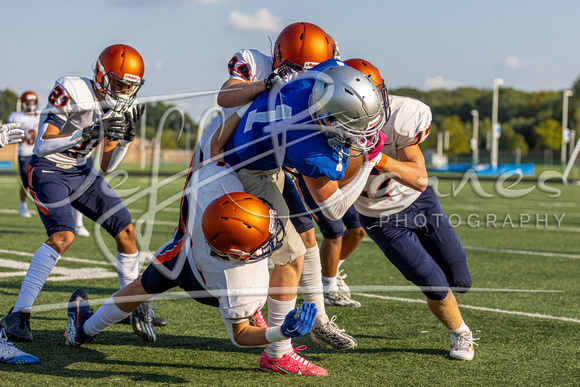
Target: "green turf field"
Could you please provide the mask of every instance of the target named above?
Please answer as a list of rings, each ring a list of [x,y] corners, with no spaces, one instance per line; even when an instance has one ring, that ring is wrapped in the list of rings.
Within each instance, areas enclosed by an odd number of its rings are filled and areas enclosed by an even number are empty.
[[[474,190],[469,183],[459,190],[458,181],[439,180],[437,187],[442,205],[465,245],[473,278],[473,291],[457,296],[465,320],[479,340],[474,361],[462,362],[449,358],[449,334],[427,309],[423,296],[400,275],[370,240],[366,241],[342,267],[348,275],[347,282],[363,306],[357,309],[327,307],[328,316],[336,315],[338,324],[359,341],[358,349],[345,353],[312,347],[308,336],[295,340],[295,345],[308,345],[302,355],[329,371],[327,378],[310,378],[264,373],[257,369],[262,348],[242,349],[232,346],[217,310],[188,299],[177,289],[154,302],[161,307],[156,313],[169,321],[168,326],[157,329],[158,341],[149,344],[141,341],[128,325],[117,325],[99,335],[95,343],[77,348],[65,347],[63,335],[67,322],[63,305],[74,290],[83,286],[92,299],[104,299],[118,289],[115,271],[106,261],[105,254],[115,253],[112,239],[104,233],[100,237],[104,243],[97,243],[92,221],[85,221],[92,238],[78,238],[59,262],[36,302],[31,321],[35,342],[16,343],[17,347],[40,358],[41,364],[29,366],[0,364],[0,385],[203,385],[298,385],[503,386],[519,385],[556,386],[579,385],[580,376],[580,187],[569,187],[549,182],[542,186],[533,182],[511,183],[482,182]],[[0,182],[0,313],[5,314],[13,305],[30,257],[47,237],[36,212],[31,219],[21,219],[17,212],[17,175],[2,175]],[[140,249],[154,251],[169,239],[176,225],[180,194],[184,184],[183,176],[159,178],[162,183],[157,189],[150,189],[150,178],[146,176],[124,178],[118,175],[111,183],[128,205],[139,231]]]

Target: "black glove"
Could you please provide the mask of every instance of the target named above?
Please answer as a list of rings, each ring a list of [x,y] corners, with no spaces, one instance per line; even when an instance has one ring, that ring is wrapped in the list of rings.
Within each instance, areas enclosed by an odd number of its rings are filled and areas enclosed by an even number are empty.
[[[129,111],[124,113],[125,117],[126,126],[123,138],[126,141],[130,142],[134,140],[136,136],[137,128],[138,127],[143,113],[146,105],[139,105],[133,107],[129,113]]]
[[[100,129],[100,125],[98,123],[91,126],[86,127],[82,129],[82,142],[85,142],[90,140],[99,138],[102,134],[103,133]]]
[[[101,125],[103,126],[105,133],[105,138],[112,141],[118,141],[123,139],[125,131],[126,125],[127,124],[124,116],[113,116],[101,119]]]
[[[299,75],[300,70],[294,67],[286,65],[282,65],[273,71],[264,81],[265,86],[267,90],[271,90],[276,84],[283,84],[288,82],[295,78]]]

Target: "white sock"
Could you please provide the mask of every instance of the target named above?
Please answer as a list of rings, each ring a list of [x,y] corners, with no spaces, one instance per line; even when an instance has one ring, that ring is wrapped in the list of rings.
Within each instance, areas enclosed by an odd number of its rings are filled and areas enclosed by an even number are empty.
[[[133,254],[124,254],[117,251],[117,271],[120,288],[122,288],[126,286],[138,278],[139,274],[139,262],[138,257],[139,253],[137,252]]]
[[[46,244],[42,244],[32,257],[28,270],[23,281],[13,310],[16,312],[23,310],[29,312],[32,306],[60,256],[55,250]]]
[[[323,286],[321,278],[321,270],[320,255],[318,246],[316,246],[306,250],[303,268],[299,283],[303,295],[304,301],[315,304],[318,311],[314,325],[316,326],[325,324],[328,320],[325,308],[323,292]]]
[[[268,296],[267,302],[268,308],[268,327],[274,327],[281,326],[284,322],[286,315],[295,308],[296,298],[290,301],[279,301]],[[265,351],[270,358],[279,358],[292,351],[291,340],[289,339],[269,344]]]
[[[83,215],[78,210],[74,209],[73,210],[75,218],[76,226],[78,228],[84,228],[83,219]]]
[[[19,211],[28,211],[27,206],[27,204],[25,200],[24,202],[20,202],[19,207]]]
[[[87,335],[93,336],[114,324],[122,320],[131,314],[123,311],[116,305],[112,295],[84,324],[84,330]]]
[[[329,277],[321,276],[322,281],[324,288],[324,292],[325,294],[329,292],[336,291],[338,291],[337,279],[335,275],[335,277]]]
[[[470,331],[469,327],[462,321],[462,323],[460,327],[455,330],[450,330],[450,332],[457,335],[458,334],[465,331]]]
[[[345,259],[341,259],[343,260],[339,260],[338,263],[337,268],[337,272],[339,271],[338,268],[339,269],[341,265],[345,262]]]

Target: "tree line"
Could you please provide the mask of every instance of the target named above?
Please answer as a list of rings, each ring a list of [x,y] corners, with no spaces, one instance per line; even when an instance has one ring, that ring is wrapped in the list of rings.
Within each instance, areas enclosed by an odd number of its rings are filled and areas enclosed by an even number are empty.
[[[531,151],[546,150],[560,150],[562,138],[563,91],[549,91],[526,92],[507,87],[499,89],[498,114],[498,121],[501,125],[500,150],[514,151],[519,148],[522,155],[526,155]],[[437,148],[437,133],[441,131],[449,131],[449,148],[446,153],[458,155],[471,153],[470,142],[473,129],[473,121],[472,110],[477,110],[479,118],[479,149],[486,148],[487,134],[491,130],[492,102],[492,90],[463,87],[451,90],[441,89],[422,91],[412,88],[400,88],[389,90],[391,94],[415,98],[427,104],[431,108],[433,115],[431,134],[423,144],[424,149]],[[171,148],[185,148],[186,130],[193,134],[198,127],[188,114],[184,114],[183,119],[179,113],[169,114],[166,119],[161,140],[162,147]],[[164,113],[175,105],[159,102],[148,105],[146,123],[148,140],[154,138],[158,124]],[[580,76],[570,88],[574,95],[569,99],[568,128],[575,130],[580,122]],[[15,110],[19,95],[10,89],[0,90],[0,121],[5,122],[8,115]],[[190,147],[194,147],[195,135],[190,135]]]

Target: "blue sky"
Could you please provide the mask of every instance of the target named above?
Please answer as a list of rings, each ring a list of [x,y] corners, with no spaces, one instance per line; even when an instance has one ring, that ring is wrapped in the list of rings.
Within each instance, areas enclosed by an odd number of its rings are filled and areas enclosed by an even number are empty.
[[[343,59],[359,57],[369,60],[380,68],[389,88],[408,86],[424,90],[441,87],[473,86],[480,88],[492,88],[494,78],[504,78],[505,86],[527,91],[565,90],[580,76],[580,21],[580,4],[577,0],[547,1],[485,0],[374,0],[362,2],[350,0],[318,1],[238,0],[30,0],[26,2],[4,1],[1,6],[0,71],[0,89],[10,88],[18,93],[30,89],[38,92],[42,105],[55,80],[61,76],[92,76],[92,66],[101,50],[113,43],[128,43],[141,53],[146,63],[145,82],[139,97],[217,90],[227,78],[227,64],[232,55],[241,48],[254,48],[268,54],[271,50],[269,36],[273,42],[283,27],[297,21],[308,21],[321,26],[338,42]],[[195,119],[214,103],[212,96],[174,101]]]

